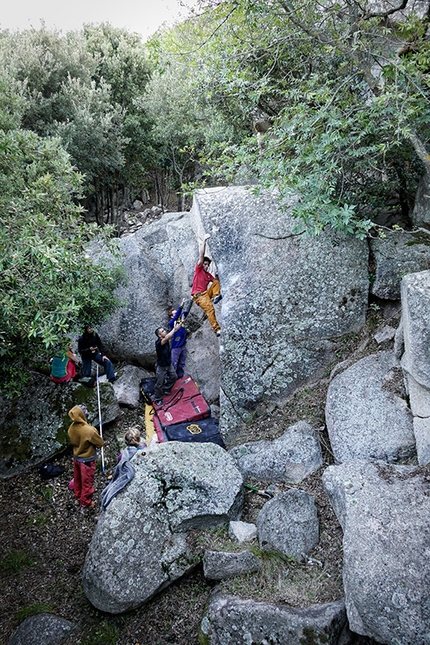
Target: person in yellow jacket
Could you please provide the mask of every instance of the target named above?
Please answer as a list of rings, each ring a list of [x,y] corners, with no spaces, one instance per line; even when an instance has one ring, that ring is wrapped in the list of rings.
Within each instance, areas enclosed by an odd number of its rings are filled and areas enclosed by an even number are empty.
[[[67,413],[72,422],[68,430],[68,435],[73,447],[74,463],[74,494],[75,500],[79,502],[82,508],[95,508],[96,502],[91,500],[94,492],[94,481],[96,466],[96,448],[104,446],[104,441],[95,427],[89,425],[86,420],[87,410],[84,405],[76,405]]]

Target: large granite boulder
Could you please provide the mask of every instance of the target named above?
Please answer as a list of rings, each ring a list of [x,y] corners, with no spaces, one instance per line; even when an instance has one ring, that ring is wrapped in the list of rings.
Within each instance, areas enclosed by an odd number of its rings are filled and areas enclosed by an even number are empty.
[[[428,471],[414,466],[397,466],[380,462],[352,461],[338,466],[331,466],[324,472],[323,483],[343,530],[344,570],[343,574],[346,608],[351,630],[387,645],[430,644],[430,608],[428,591],[430,580],[430,488]]]
[[[384,460],[392,462],[408,458],[416,454],[412,415],[404,398],[400,396],[403,386],[403,376],[393,352],[380,352],[373,355],[365,357],[334,378],[329,385],[326,403],[326,421],[332,449],[336,462],[343,462],[353,459]]]
[[[80,630],[77,625],[65,619],[50,613],[43,613],[26,618],[20,625],[8,643],[8,645],[61,645],[73,637],[77,639]]]
[[[402,316],[404,347],[404,353],[401,363],[404,370],[413,377],[415,381],[430,390],[430,360],[428,351],[430,331],[430,270],[407,275],[403,278],[401,287],[402,307]]]
[[[430,327],[430,270],[407,275],[403,278],[401,287],[402,299],[402,321],[403,355],[401,359],[401,364],[404,371],[413,419],[413,424],[419,464],[426,465],[430,463],[430,361],[428,349],[429,345]]]
[[[303,560],[303,555],[309,553],[319,540],[319,527],[317,511],[314,498],[303,490],[291,489],[285,493],[281,493],[266,503],[259,513],[257,520],[258,537],[261,549],[267,551],[276,550],[299,561]]]
[[[420,179],[417,192],[415,198],[414,208],[411,215],[411,220],[414,226],[422,226],[428,229],[430,228],[430,173],[424,173]],[[427,5],[427,2],[423,2],[421,6]]]
[[[242,478],[231,457],[226,451],[214,444],[191,444],[170,442],[159,446],[149,454],[138,452],[132,462],[136,472],[135,476],[125,489],[114,498],[100,517],[86,557],[83,573],[83,589],[88,598],[99,610],[115,614],[127,611],[140,605],[195,566],[198,560],[192,538],[192,530],[210,528],[239,518],[243,501]]]
[[[117,294],[123,304],[100,328],[100,333],[110,357],[152,370],[155,363],[155,328],[168,325],[168,308],[179,306],[183,298],[189,299],[194,269],[199,253],[195,227],[195,216],[191,213],[165,213],[160,220],[144,226],[135,233],[119,240],[119,256],[127,277],[126,284],[118,288]],[[187,347],[188,355],[186,369],[198,382],[204,395],[211,404],[219,399],[219,343],[201,309],[193,305],[185,323],[188,334]],[[107,260],[106,248],[94,245],[91,250],[93,258]]]
[[[271,441],[265,440],[247,443],[234,447],[230,451],[245,479],[251,477],[264,481],[277,482],[286,482],[299,483],[306,477],[320,468],[322,464],[322,456],[318,433],[308,424],[302,421],[290,426],[281,437]]]
[[[368,284],[368,247],[365,241],[328,232],[316,238],[294,232],[298,222],[290,216],[293,200],[281,209],[275,195],[265,190],[257,196],[245,187],[231,187],[196,191],[192,211],[196,217],[199,233],[205,231],[211,234],[209,249],[215,260],[220,274],[223,297],[222,303],[220,352],[222,381],[221,404],[221,427],[225,439],[232,445],[235,437],[251,419],[257,407],[268,400],[282,404],[301,385],[319,377],[332,357],[330,338],[357,331],[364,323],[367,306]]]
[[[143,369],[132,365],[125,365],[118,373],[119,378],[113,385],[115,396],[119,404],[120,405],[129,408],[137,408],[140,402],[140,391],[139,387],[141,379],[153,376],[153,373],[150,373]]]
[[[203,312],[197,305],[193,305],[189,316],[198,317],[198,321],[199,327],[194,331],[192,331],[195,326],[195,317],[192,323],[187,321],[186,326],[188,335],[187,340],[187,355],[185,371],[193,376],[207,402],[210,403],[219,402],[220,390],[220,371],[219,348],[219,340],[215,335],[207,319],[203,319]]]
[[[399,231],[390,231],[382,238],[371,239],[370,247],[375,263],[375,279],[371,287],[371,293],[382,299],[395,300],[400,299],[400,287],[403,276],[408,273],[420,271],[430,268],[430,234],[423,230],[413,232]]]
[[[243,600],[227,594],[215,593],[211,598],[200,628],[201,636],[200,642],[215,645],[273,644],[304,645],[338,645],[341,634],[346,624],[346,614],[343,600],[328,604],[299,609],[249,600]]]
[[[165,323],[167,317],[166,306],[168,299],[168,290],[167,279],[157,261],[152,255],[148,244],[137,236],[139,232],[119,240],[119,257],[126,273],[127,283],[117,288],[117,294],[122,304],[98,330],[110,358],[140,365],[148,369],[153,369],[155,357],[154,344],[155,340],[154,329]],[[92,256],[95,260],[106,258],[106,248],[92,248]]]
[[[53,457],[69,445],[67,431],[71,423],[68,412],[74,405],[84,403],[88,411],[88,422],[92,425],[98,425],[99,419],[97,396],[96,390],[74,382],[63,384],[55,384],[46,376],[39,374],[33,374],[24,389],[18,397],[5,405],[0,420],[0,479],[16,475],[42,463]],[[115,396],[113,386],[107,382],[100,384],[100,394],[103,425],[112,422],[122,414]]]

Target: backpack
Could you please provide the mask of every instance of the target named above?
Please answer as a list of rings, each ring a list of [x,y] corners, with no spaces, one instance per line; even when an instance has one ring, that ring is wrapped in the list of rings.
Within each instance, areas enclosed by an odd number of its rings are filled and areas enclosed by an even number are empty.
[[[67,365],[69,360],[67,352],[62,350],[58,350],[52,360],[51,367],[51,376],[58,379],[64,378],[67,374]]]
[[[150,377],[148,378],[142,378],[140,382],[139,389],[141,395],[144,402],[149,405],[152,405],[152,398],[151,398],[154,394],[155,389],[156,377]]]
[[[58,465],[55,465],[51,463],[46,464],[38,467],[38,471],[40,475],[42,480],[48,480],[64,473],[64,468]]]

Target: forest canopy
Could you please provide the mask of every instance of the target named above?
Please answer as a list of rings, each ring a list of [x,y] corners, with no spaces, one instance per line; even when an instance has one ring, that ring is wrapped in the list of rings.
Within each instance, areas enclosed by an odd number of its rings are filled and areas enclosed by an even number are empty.
[[[0,233],[2,277],[0,327],[0,349],[3,381],[12,385],[27,356],[50,350],[86,316],[97,322],[110,313],[119,272],[91,263],[85,252],[94,235],[119,235],[123,210],[148,193],[153,204],[184,211],[195,188],[206,185],[247,183],[256,192],[264,188],[275,191],[281,200],[293,194],[299,195],[293,215],[314,235],[328,227],[364,238],[378,223],[396,221],[407,227],[419,180],[424,176],[430,186],[430,76],[429,3],[416,0],[377,0],[358,3],[354,0],[201,0],[193,15],[173,28],[162,29],[145,43],[139,35],[105,24],[85,26],[80,32],[63,33],[44,27],[17,32],[0,31]]]

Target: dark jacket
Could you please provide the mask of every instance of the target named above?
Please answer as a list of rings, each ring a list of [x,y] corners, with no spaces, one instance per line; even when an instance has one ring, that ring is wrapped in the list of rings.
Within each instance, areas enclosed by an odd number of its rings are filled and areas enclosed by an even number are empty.
[[[95,332],[89,334],[85,333],[80,336],[78,340],[78,350],[83,360],[87,360],[91,358],[98,353],[104,355],[104,349],[101,341],[99,335]],[[91,350],[90,347],[95,347],[97,350]]]
[[[155,344],[157,356],[157,363],[159,367],[169,367],[171,363],[171,350],[169,342],[164,343],[166,344],[161,344],[161,339],[158,339]]]

